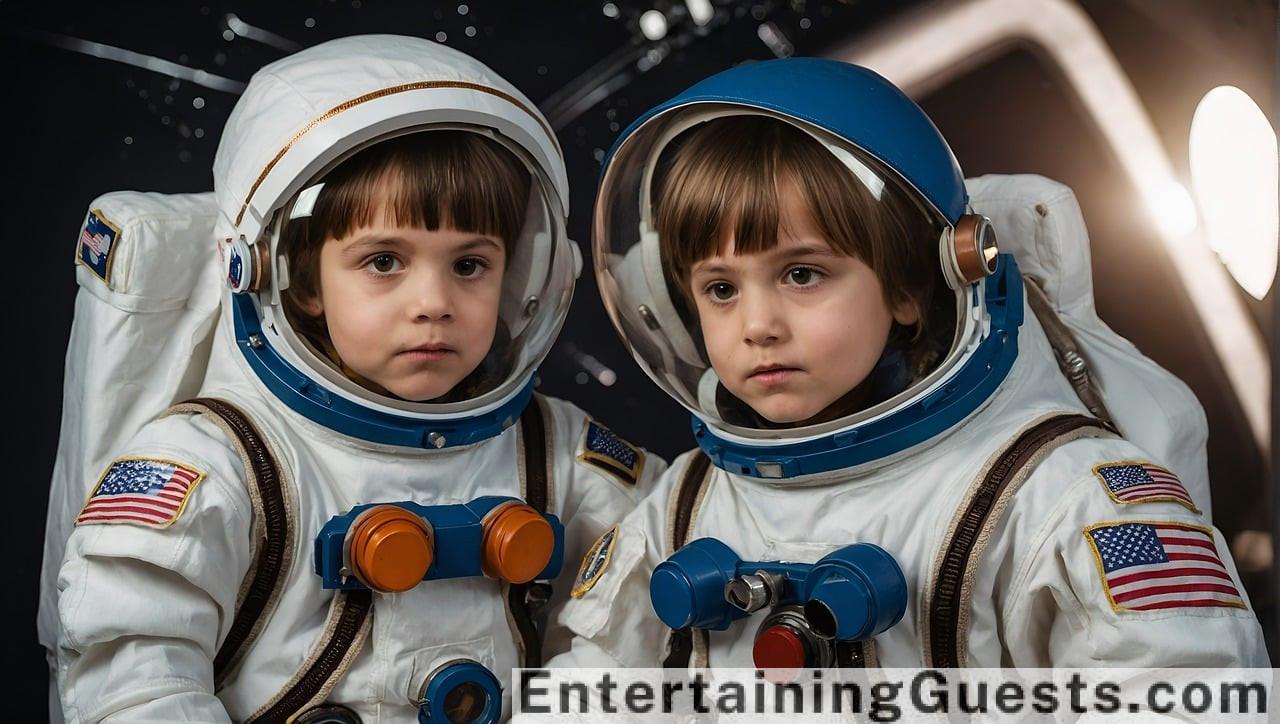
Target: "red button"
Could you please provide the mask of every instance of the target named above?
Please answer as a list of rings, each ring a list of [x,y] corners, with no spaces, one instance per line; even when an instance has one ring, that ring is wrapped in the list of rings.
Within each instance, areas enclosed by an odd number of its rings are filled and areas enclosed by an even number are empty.
[[[764,630],[756,637],[753,648],[753,660],[756,668],[764,670],[764,678],[774,684],[790,683],[798,676],[799,670],[805,668],[807,663],[807,646],[798,633],[788,626],[777,625]]]

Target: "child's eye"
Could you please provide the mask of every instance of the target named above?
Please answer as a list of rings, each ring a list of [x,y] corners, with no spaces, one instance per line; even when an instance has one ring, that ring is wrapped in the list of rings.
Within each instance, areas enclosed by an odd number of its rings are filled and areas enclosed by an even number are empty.
[[[815,269],[808,267],[799,266],[789,269],[786,273],[787,280],[791,283],[800,286],[809,286],[819,281],[822,273]]]
[[[730,300],[735,296],[736,290],[732,285],[726,282],[713,282],[705,287],[705,293],[715,301],[722,302]]]
[[[454,269],[455,273],[462,277],[472,277],[477,276],[489,266],[485,259],[470,257],[456,261],[454,265]]]
[[[373,256],[366,262],[366,266],[376,273],[383,274],[388,274],[394,272],[399,268],[400,264],[399,260],[393,255],[384,253]]]

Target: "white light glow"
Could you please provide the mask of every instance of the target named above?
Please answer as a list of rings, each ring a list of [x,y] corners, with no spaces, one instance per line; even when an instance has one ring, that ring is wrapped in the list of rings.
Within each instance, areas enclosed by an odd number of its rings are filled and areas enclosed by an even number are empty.
[[[1280,231],[1277,206],[1277,137],[1264,113],[1244,91],[1232,86],[1219,86],[1206,93],[1196,110],[1190,127],[1189,154],[1192,183],[1204,217],[1204,226],[1210,245],[1242,288],[1257,299],[1262,299],[1271,287],[1277,268],[1277,235]]]
[[[641,31],[646,38],[651,41],[661,40],[667,34],[668,27],[666,18],[661,11],[653,10],[649,10],[642,14],[639,19],[639,26]]]
[[[710,0],[685,0],[685,4],[688,10],[690,17],[697,26],[702,26],[708,23],[714,17],[714,10],[711,4]]]
[[[1070,91],[1101,132],[1103,139],[1137,189],[1165,188],[1160,181],[1152,188],[1151,181],[1177,179],[1173,165],[1131,82],[1092,21],[1075,0],[940,0],[858,36],[832,55],[876,69],[913,96],[920,97],[975,68],[1012,41],[1033,46],[1061,74]],[[1260,451],[1269,459],[1271,454],[1270,359],[1265,340],[1238,292],[1238,285],[1201,234],[1165,234],[1160,236],[1235,392]]]
[[[1171,178],[1148,180],[1142,185],[1146,203],[1156,223],[1163,234],[1182,235],[1194,231],[1197,221],[1197,216],[1193,199],[1185,187]]]

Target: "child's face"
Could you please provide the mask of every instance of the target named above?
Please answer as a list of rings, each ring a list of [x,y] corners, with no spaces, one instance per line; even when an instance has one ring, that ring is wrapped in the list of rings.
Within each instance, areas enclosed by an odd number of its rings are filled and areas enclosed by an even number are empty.
[[[308,304],[308,313],[324,313],[331,342],[344,363],[365,379],[406,400],[425,401],[444,395],[475,369],[486,356],[495,337],[505,258],[504,244],[496,237],[444,228],[434,231],[385,223],[358,228],[343,238],[326,240],[320,254],[319,295]]]
[[[765,418],[776,423],[797,423],[815,418],[866,378],[883,352],[893,321],[910,325],[918,319],[915,306],[907,302],[892,310],[886,303],[879,280],[871,268],[857,258],[838,253],[821,237],[792,184],[784,184],[777,246],[757,254],[735,255],[731,237],[723,256],[712,256],[692,266],[691,285],[709,358],[723,386]]]

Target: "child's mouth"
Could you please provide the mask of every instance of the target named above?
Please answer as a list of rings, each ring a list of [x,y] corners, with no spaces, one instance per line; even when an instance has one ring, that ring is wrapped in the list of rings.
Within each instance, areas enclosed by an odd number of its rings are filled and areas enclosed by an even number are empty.
[[[778,384],[786,381],[799,371],[795,368],[783,367],[769,367],[759,369],[753,372],[749,377],[750,380],[759,384],[770,385]]]

